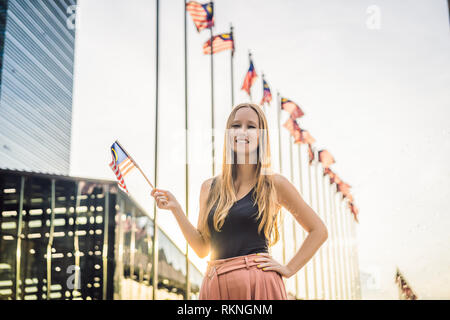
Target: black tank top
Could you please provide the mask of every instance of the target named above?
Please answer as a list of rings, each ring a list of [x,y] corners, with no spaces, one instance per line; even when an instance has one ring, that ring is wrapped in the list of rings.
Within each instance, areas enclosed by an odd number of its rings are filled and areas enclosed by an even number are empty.
[[[264,234],[264,230],[261,230],[261,234],[258,234],[258,226],[262,218],[257,219],[258,209],[258,204],[253,204],[255,186],[249,193],[241,199],[235,202],[233,206],[231,207],[222,227],[218,233],[214,228],[213,223],[213,216],[216,210],[217,202],[212,208],[208,216],[208,224],[211,235],[211,243],[212,255],[211,260],[219,259],[223,259],[255,253],[264,252],[268,253],[268,242]]]

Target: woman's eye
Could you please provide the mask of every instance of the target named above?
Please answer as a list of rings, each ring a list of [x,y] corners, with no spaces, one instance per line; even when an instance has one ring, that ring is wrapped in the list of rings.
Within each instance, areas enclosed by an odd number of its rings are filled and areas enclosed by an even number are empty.
[[[231,126],[233,128],[238,127],[240,126],[236,124]]]

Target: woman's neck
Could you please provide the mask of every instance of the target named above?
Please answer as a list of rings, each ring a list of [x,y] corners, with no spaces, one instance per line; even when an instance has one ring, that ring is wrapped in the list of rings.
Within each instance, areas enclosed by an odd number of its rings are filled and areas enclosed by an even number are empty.
[[[242,185],[252,185],[255,183],[256,177],[256,165],[254,164],[237,164],[236,167],[237,170],[236,181],[235,181],[238,188]]]

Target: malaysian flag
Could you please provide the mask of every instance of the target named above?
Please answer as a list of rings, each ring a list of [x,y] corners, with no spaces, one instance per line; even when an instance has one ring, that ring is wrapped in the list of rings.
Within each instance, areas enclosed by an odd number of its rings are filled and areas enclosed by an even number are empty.
[[[343,181],[341,179],[340,183],[337,183],[337,191],[342,193],[342,198],[350,198],[350,190],[351,186]]]
[[[300,128],[301,133],[302,143],[306,143],[311,144],[315,143],[316,141],[307,130],[301,129]]]
[[[252,60],[250,58],[250,66],[243,83],[241,90],[245,90],[250,96],[250,89],[252,85],[257,77],[256,71],[255,71]]]
[[[222,33],[224,34],[217,35],[213,37],[213,54],[216,53],[226,50],[230,49],[230,50],[234,51],[234,43],[233,38],[231,33]],[[211,39],[210,39],[204,43],[203,48],[203,53],[206,54],[211,54]]]
[[[334,158],[329,151],[322,149],[324,150],[319,150],[318,154],[319,158],[319,160],[322,164],[324,168],[326,168],[335,163],[335,159]]]
[[[301,143],[302,141],[300,128],[295,120],[290,117],[289,118],[283,125],[290,133],[294,138],[294,143]]]
[[[130,171],[136,167],[134,163],[129,156],[116,141],[111,147],[112,157],[112,161],[109,165],[115,174],[118,181],[118,185],[125,191],[128,193],[128,190],[125,183],[124,178]]]
[[[304,114],[302,110],[301,110],[299,106],[290,100],[286,98],[282,98],[281,101],[281,108],[285,110],[290,113],[292,118],[295,119],[302,117]]]
[[[260,103],[260,105],[265,105],[263,104],[267,102],[270,105],[271,100],[272,102],[272,97],[271,92],[269,86],[265,80],[263,75],[263,97]]]
[[[199,33],[203,29],[214,27],[213,5],[213,1],[205,4],[201,4],[195,1],[189,1],[186,5],[186,9],[190,14]]]

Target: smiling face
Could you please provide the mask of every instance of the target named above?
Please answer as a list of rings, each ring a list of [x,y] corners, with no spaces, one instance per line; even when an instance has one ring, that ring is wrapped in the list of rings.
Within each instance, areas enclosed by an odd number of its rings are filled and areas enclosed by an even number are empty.
[[[258,115],[252,108],[248,107],[242,107],[236,111],[234,118],[231,122],[229,130],[230,143],[233,151],[240,155],[248,155],[256,152],[258,146],[259,140],[259,131],[260,127]],[[246,161],[245,163],[250,163]]]

